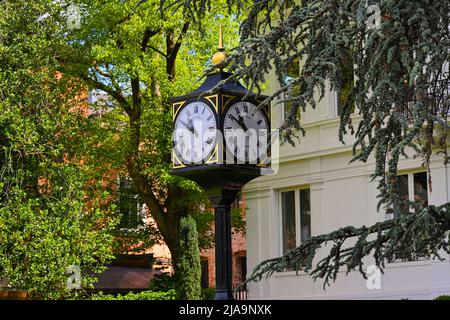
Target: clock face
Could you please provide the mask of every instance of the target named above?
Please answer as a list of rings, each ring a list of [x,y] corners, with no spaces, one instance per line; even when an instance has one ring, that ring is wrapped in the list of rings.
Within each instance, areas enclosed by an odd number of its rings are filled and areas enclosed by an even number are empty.
[[[268,130],[270,130],[268,121],[262,110],[258,109],[255,104],[248,102],[240,101],[230,106],[227,111],[224,118],[223,125],[225,141],[228,152],[235,156],[239,161],[249,163],[255,163],[262,158],[267,155],[267,143]]]
[[[212,109],[205,103],[200,101],[196,101],[188,104],[179,111],[174,123],[174,129],[173,140],[174,146],[173,150],[179,159],[184,163],[195,163],[204,161],[213,151],[216,144],[217,132],[216,133],[217,126],[216,117]]]

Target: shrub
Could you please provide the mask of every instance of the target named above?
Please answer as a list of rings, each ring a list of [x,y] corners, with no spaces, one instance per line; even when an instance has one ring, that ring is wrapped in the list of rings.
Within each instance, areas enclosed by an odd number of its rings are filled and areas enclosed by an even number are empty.
[[[215,289],[213,288],[202,288],[201,292],[202,296],[202,300],[213,300],[215,295]]]
[[[450,295],[441,295],[437,297],[433,300],[450,300]]]
[[[153,291],[144,291],[137,293],[131,292],[125,295],[118,294],[117,296],[113,295],[105,295],[101,293],[92,296],[91,299],[94,300],[176,300],[176,294],[175,290],[170,290],[165,292]]]
[[[201,280],[201,269],[200,256],[198,244],[198,234],[196,228],[196,224],[193,218],[188,216],[181,219],[180,224],[181,245],[182,255],[178,264],[179,279],[178,283],[179,285],[177,289],[180,299],[195,300],[201,299],[201,288],[200,284]]]
[[[154,291],[166,291],[177,288],[178,280],[177,276],[176,275],[164,272],[154,276],[149,285],[149,290]]]

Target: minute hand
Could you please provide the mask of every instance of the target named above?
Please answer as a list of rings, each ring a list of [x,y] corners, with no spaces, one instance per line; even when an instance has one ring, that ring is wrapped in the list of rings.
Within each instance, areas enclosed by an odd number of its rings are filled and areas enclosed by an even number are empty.
[[[240,117],[239,121],[237,118],[230,114],[229,117],[233,120],[237,122],[244,130],[245,131],[247,131],[248,130],[245,124],[242,120],[243,120],[240,116],[239,119]]]

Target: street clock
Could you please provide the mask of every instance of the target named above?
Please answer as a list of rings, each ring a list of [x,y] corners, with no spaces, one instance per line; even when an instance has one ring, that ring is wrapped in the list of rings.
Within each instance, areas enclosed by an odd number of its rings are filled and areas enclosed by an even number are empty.
[[[221,70],[207,74],[205,81],[195,90],[188,94],[170,99],[173,113],[172,154],[172,174],[185,177],[196,182],[206,191],[215,209],[216,290],[215,299],[232,299],[231,284],[231,231],[230,206],[243,186],[248,182],[260,176],[263,170],[270,171],[271,160],[270,135],[271,126],[269,108],[260,104],[267,97],[250,93],[244,86],[234,79],[230,79],[231,74]],[[221,63],[226,57],[222,43],[222,34],[220,30],[219,50],[212,58],[213,66]]]

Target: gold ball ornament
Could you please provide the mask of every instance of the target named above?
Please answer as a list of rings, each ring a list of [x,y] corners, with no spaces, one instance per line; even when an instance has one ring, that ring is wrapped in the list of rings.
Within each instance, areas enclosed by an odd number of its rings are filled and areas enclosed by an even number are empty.
[[[215,53],[212,58],[212,62],[215,66],[216,65],[220,63],[226,59],[227,57],[226,53],[222,51],[219,51]]]

